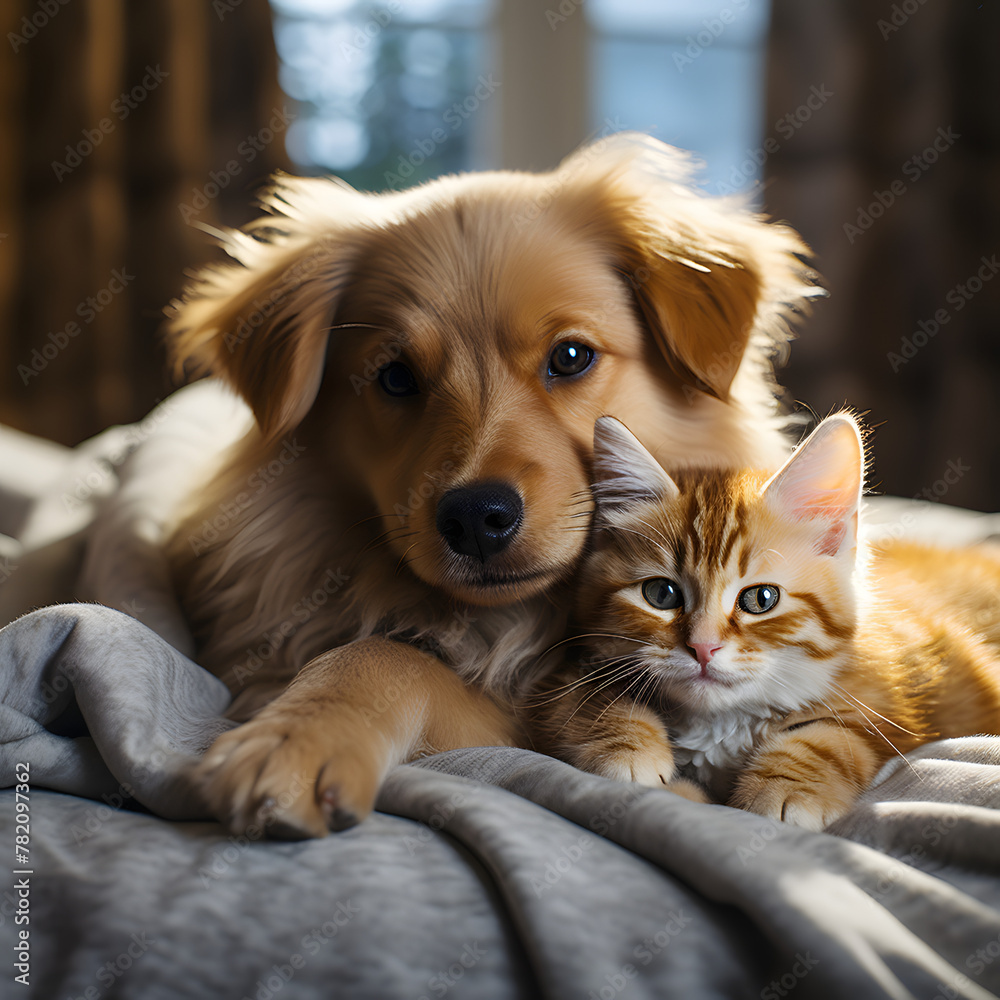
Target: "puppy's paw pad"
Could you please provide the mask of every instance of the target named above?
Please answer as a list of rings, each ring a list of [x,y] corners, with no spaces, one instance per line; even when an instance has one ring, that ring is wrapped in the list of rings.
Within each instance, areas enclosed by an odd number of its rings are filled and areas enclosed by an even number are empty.
[[[360,818],[355,811],[341,802],[341,793],[339,787],[327,787],[320,796],[320,808],[329,830],[342,831],[358,824]]]

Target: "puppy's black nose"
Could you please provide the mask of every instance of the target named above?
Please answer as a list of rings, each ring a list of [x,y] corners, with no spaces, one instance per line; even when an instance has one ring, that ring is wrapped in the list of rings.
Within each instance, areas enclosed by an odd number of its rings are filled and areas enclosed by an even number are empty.
[[[507,485],[492,483],[481,483],[450,491],[440,500],[437,510],[436,524],[439,532],[454,552],[479,558],[483,562],[503,551],[517,534],[523,518],[523,503],[519,494]]]

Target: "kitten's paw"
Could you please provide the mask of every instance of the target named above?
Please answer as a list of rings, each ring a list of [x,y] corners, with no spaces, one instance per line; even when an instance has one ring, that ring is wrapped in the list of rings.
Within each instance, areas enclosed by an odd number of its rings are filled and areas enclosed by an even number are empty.
[[[623,781],[632,782],[649,787],[663,788],[671,786],[675,769],[672,754],[668,749],[665,755],[660,748],[647,747],[638,749],[623,749],[609,753],[602,762],[602,775]]]
[[[605,731],[592,733],[588,739],[569,749],[569,758],[577,767],[608,778],[653,787],[667,787],[674,778],[675,770],[674,758],[664,726],[651,710],[643,706],[633,705],[627,716],[612,717],[604,721]]]
[[[302,839],[325,836],[329,830],[340,830],[356,824],[372,811],[378,784],[377,765],[363,745],[331,742],[332,725],[318,726],[314,721],[264,714],[220,736],[196,767],[195,777],[208,808],[231,832],[240,834],[255,826],[274,839]]]
[[[665,787],[673,793],[691,801],[699,803],[710,803],[711,800],[703,789],[697,784],[687,779],[679,778],[666,783]]]
[[[847,812],[856,796],[845,789],[835,789],[823,786],[808,786],[796,780],[778,776],[764,777],[748,773],[739,780],[730,799],[730,805],[774,819],[783,821],[807,830],[818,832]]]

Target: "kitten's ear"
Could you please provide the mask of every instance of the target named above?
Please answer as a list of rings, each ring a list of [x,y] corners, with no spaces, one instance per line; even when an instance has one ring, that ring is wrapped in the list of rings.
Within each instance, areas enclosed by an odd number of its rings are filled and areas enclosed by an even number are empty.
[[[675,499],[679,493],[678,487],[636,437],[619,421],[612,417],[601,417],[596,421],[594,436],[594,496],[600,510],[615,509],[629,506],[642,501]]]
[[[764,487],[763,497],[796,520],[819,520],[826,523],[827,529],[817,544],[817,553],[832,555],[855,546],[857,535],[857,520],[863,486],[865,461],[864,448],[858,424],[850,414],[837,414],[823,420]]]

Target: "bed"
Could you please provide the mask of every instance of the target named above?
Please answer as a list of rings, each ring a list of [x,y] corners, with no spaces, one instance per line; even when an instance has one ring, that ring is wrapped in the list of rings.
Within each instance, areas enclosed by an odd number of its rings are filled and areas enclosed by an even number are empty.
[[[551,758],[511,748],[459,749],[395,769],[380,794],[375,815],[359,826],[322,840],[291,843],[231,835],[207,817],[187,781],[187,767],[226,727],[227,690],[191,659],[193,648],[157,554],[157,536],[194,460],[238,437],[248,418],[241,405],[209,382],[171,396],[143,424],[111,430],[74,450],[0,430],[0,619],[12,622],[0,632],[0,795],[3,799],[0,839],[10,873],[0,893],[0,944],[6,957],[0,995],[45,998],[411,998],[748,998],[803,997],[984,998],[1000,994],[1000,738],[975,737],[932,744],[886,766],[849,815],[818,835],[738,811],[587,775]],[[869,529],[967,545],[1000,533],[1000,519],[922,502],[881,499],[868,512]],[[16,840],[27,816],[28,839]]]

